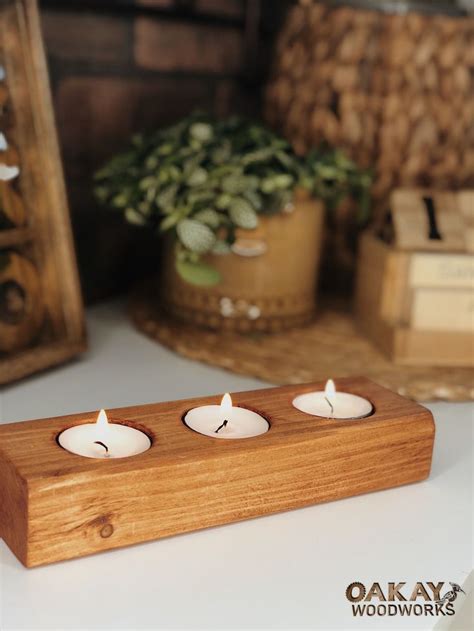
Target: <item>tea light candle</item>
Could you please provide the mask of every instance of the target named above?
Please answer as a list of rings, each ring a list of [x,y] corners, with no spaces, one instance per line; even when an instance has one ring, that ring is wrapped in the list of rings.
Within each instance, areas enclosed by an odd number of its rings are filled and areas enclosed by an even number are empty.
[[[207,405],[194,408],[187,413],[184,418],[184,423],[191,429],[199,433],[213,438],[224,439],[238,439],[254,437],[262,434],[268,431],[269,427],[268,421],[257,413],[247,409],[233,406],[231,396],[227,392],[223,397],[220,405]]]
[[[366,417],[372,413],[373,407],[371,403],[366,399],[357,395],[343,392],[337,392],[334,381],[330,379],[326,382],[325,390],[306,393],[298,396],[293,401],[293,406],[301,411],[311,415],[328,418],[337,419],[354,419]]]
[[[149,449],[151,445],[151,440],[144,432],[128,426],[109,422],[105,411],[101,409],[95,423],[77,425],[63,431],[58,437],[58,441],[61,447],[70,452],[84,457],[101,459],[130,457],[141,453]]]

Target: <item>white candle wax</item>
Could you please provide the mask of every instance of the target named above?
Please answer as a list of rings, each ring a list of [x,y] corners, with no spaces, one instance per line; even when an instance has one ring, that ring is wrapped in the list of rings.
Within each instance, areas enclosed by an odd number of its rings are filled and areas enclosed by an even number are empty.
[[[301,411],[311,415],[328,418],[337,419],[354,419],[366,417],[372,413],[373,407],[370,401],[360,396],[348,393],[336,391],[335,385],[333,381],[329,380],[326,384],[325,390],[306,393],[298,396],[293,401],[293,406]]]
[[[151,445],[150,438],[143,432],[128,426],[115,423],[109,423],[105,411],[101,410],[95,423],[77,425],[63,431],[58,437],[58,442],[65,450],[84,457],[101,459],[130,457],[141,453],[149,449]]]
[[[225,394],[220,405],[207,405],[194,408],[187,413],[184,418],[184,423],[191,429],[201,434],[211,437],[221,439],[238,439],[254,437],[262,434],[268,431],[269,427],[268,421],[257,413],[247,409],[233,406],[231,398],[229,394]]]

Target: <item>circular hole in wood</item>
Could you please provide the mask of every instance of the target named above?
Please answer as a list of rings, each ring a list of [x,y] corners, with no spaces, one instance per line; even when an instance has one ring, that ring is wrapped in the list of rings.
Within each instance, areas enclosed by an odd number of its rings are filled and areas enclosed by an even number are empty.
[[[9,324],[18,324],[24,316],[26,308],[26,292],[15,280],[9,280],[0,284],[0,320]]]
[[[247,406],[233,406],[230,418],[224,422],[220,413],[221,409],[221,405],[207,405],[189,409],[181,415],[181,421],[186,428],[197,433],[213,438],[218,438],[244,440],[263,436],[269,432],[271,428],[271,423],[264,415],[255,409]],[[198,418],[194,418],[199,410],[199,413],[207,412],[209,416],[209,424],[206,420],[203,424]],[[217,435],[220,429],[230,428],[232,423],[234,426],[229,436],[227,432]],[[246,412],[250,413],[251,417],[246,414]],[[249,427],[249,421],[251,421],[251,426]]]

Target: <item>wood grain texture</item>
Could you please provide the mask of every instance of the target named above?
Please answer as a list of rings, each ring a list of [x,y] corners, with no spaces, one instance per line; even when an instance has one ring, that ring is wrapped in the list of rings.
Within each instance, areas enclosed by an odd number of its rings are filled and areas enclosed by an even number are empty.
[[[413,326],[413,311],[417,292],[426,291],[421,287],[411,287],[411,265],[413,261],[419,261],[420,253],[416,251],[411,253],[385,243],[372,233],[368,232],[361,237],[360,243],[355,296],[355,310],[357,322],[361,330],[389,357],[397,364],[411,366],[441,366],[474,367],[474,336],[472,328],[464,331],[454,330],[449,312],[444,312],[445,323],[441,324],[438,317],[436,330],[427,327],[421,328]],[[451,255],[442,252],[436,255],[440,257],[438,267],[444,268],[445,272],[438,285],[446,292],[446,301],[450,302],[448,265]],[[461,272],[464,276],[467,269],[458,266],[452,272],[453,276]],[[431,274],[427,279],[427,286],[431,288],[437,287]],[[464,257],[469,258],[473,256],[465,253]],[[455,288],[458,281],[452,281]]]
[[[7,352],[20,349],[28,346],[37,334],[43,322],[44,314],[44,307],[41,289],[41,281],[37,270],[30,260],[13,251],[8,253],[8,261],[0,270],[0,294],[4,302],[0,320],[0,352]],[[27,291],[23,293],[23,286],[28,287]]]
[[[339,389],[364,396],[372,401],[375,411],[371,417],[352,421],[338,421],[309,416],[291,406],[295,395],[325,387],[323,382],[233,394],[234,404],[256,410],[270,421],[269,433],[251,439],[227,441],[217,440],[195,433],[182,423],[183,414],[193,407],[218,402],[220,397],[210,397],[110,410],[109,418],[126,422],[147,432],[153,442],[150,450],[135,457],[117,460],[92,460],[73,455],[60,448],[55,440],[59,432],[72,425],[95,421],[96,412],[0,426],[0,468],[12,468],[13,474],[0,479],[1,520],[0,532],[11,549],[26,566],[30,567],[185,532],[419,481],[429,476],[434,438],[434,422],[428,410],[363,378],[336,380]]]
[[[28,530],[27,521],[27,491],[26,482],[22,477],[18,475],[13,464],[2,454],[0,457],[0,535],[8,545],[20,559],[26,558],[27,552],[27,534]]]
[[[70,341],[52,343],[35,348],[34,353],[29,349],[16,353],[6,361],[0,361],[0,384],[8,383],[22,378],[26,375],[32,374],[45,369],[45,367],[51,368],[65,362],[78,355],[84,351],[84,342],[81,340],[75,344]]]
[[[16,227],[23,227],[26,222],[26,210],[21,196],[14,187],[11,182],[0,181],[0,212]],[[0,154],[1,161],[7,163],[3,155]],[[19,162],[15,161],[12,166],[18,166]],[[2,124],[1,132],[6,131],[5,130]],[[3,229],[0,234],[0,236],[3,232]]]
[[[32,240],[35,232],[28,228],[13,228],[9,229],[0,231],[0,248],[6,248],[11,246],[15,246],[17,247]]]
[[[26,305],[32,305],[41,295],[41,308],[35,307],[36,317],[27,336],[27,315],[22,323],[8,323],[0,330],[0,349],[7,352],[0,357],[0,384],[20,378],[31,372],[54,364],[58,357],[57,346],[61,346],[63,360],[85,349],[85,331],[81,295],[76,265],[61,163],[55,128],[48,76],[41,34],[36,0],[1,0],[0,5],[0,54],[6,78],[1,82],[7,109],[12,115],[2,130],[5,134],[11,159],[20,169],[19,176],[11,183],[5,183],[0,189],[2,212],[12,225],[0,231],[0,247],[10,258],[25,257],[36,270],[36,275],[16,272],[15,281],[25,296]],[[13,329],[24,328],[19,335]]]

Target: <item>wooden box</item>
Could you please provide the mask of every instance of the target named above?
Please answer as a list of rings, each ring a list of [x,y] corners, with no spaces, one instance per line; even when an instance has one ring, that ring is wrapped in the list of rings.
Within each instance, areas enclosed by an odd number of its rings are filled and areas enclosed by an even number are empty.
[[[391,205],[392,211],[389,237],[370,232],[363,235],[360,241],[355,306],[358,325],[371,340],[396,363],[407,365],[453,366],[474,366],[474,246],[473,233],[474,193],[470,191],[455,193],[434,193],[432,197],[436,214],[427,215],[423,200],[431,199],[428,192],[398,190],[392,196]]]
[[[323,384],[307,384],[239,393],[234,396],[234,404],[257,411],[270,422],[270,431],[255,438],[235,440],[217,440],[194,432],[184,425],[182,418],[187,411],[197,406],[216,402],[216,398],[209,397],[117,409],[110,415],[145,431],[152,440],[151,449],[139,455],[123,459],[91,459],[73,455],[59,446],[57,436],[65,427],[94,421],[96,412],[0,426],[0,534],[23,564],[30,567],[177,534],[419,481],[426,478],[430,471],[434,437],[434,422],[428,410],[363,378],[337,380],[338,390],[360,395],[370,400],[374,407],[373,415],[362,419],[340,421],[308,415],[292,406],[295,395],[323,389]]]

